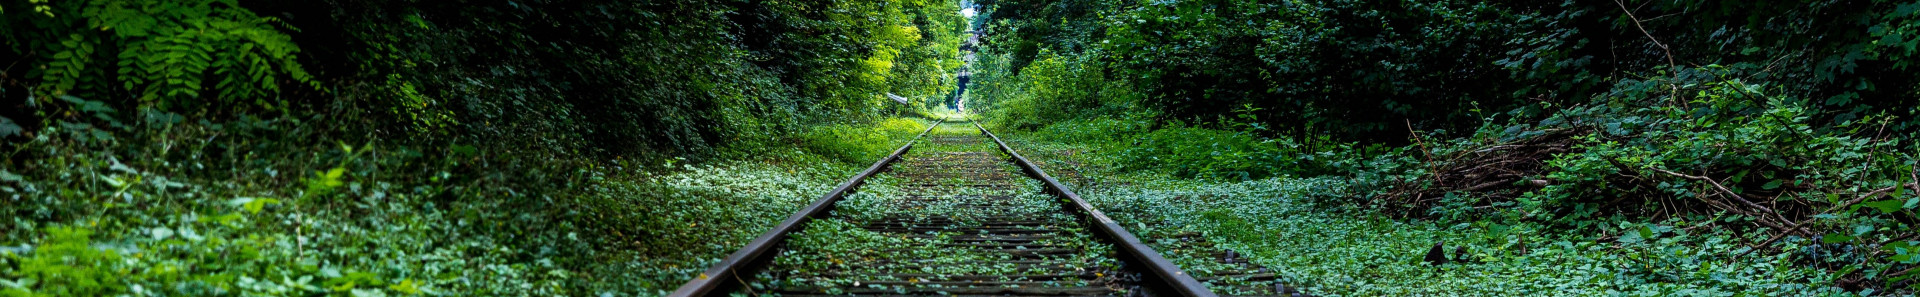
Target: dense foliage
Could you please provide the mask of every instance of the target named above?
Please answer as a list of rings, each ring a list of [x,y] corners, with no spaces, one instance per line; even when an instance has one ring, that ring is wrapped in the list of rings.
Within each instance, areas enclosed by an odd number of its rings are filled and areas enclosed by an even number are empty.
[[[27,62],[20,72],[8,68],[7,78],[25,89],[14,92],[31,93],[31,105],[56,104],[56,96],[75,96],[110,102],[117,106],[142,106],[180,112],[243,111],[284,107],[286,102],[272,99],[288,84],[306,89],[320,86],[294,57],[301,50],[282,29],[277,18],[259,16],[231,1],[65,1],[56,3],[34,2],[35,11],[8,13],[1,29],[16,63]]]
[[[1250,255],[1285,281],[1328,295],[1912,295],[1920,283],[1920,108],[1920,1],[1722,1],[988,0],[820,1],[665,1],[547,0],[469,1],[3,0],[0,7],[0,165],[0,296],[661,295],[863,165],[920,131],[949,96],[958,96],[990,125],[1022,133],[1020,144],[1057,150],[1047,165],[1068,167],[1093,202],[1148,234],[1195,232]],[[821,236],[859,233],[831,223],[800,239],[834,251],[906,242],[884,238],[835,244]],[[1465,248],[1461,263],[1431,266],[1414,260],[1434,241]],[[970,89],[956,89],[961,71],[971,73]],[[855,210],[886,202],[851,198]]]
[[[917,106],[951,92],[961,33],[967,26],[955,1],[862,2],[578,1],[241,1],[219,0],[63,1],[0,1],[8,65],[0,78],[0,214],[0,296],[454,295],[661,295],[858,167],[875,147],[893,147],[924,124],[893,116],[923,114]],[[917,101],[896,105],[888,93]]]
[[[1409,220],[1413,229],[1462,224],[1481,230],[1529,229],[1537,232],[1472,247],[1508,255],[1478,268],[1530,272],[1537,261],[1565,261],[1515,242],[1569,242],[1566,252],[1654,248],[1671,254],[1626,256],[1705,271],[1722,264],[1790,266],[1797,273],[1704,283],[1660,269],[1615,274],[1653,287],[1625,286],[1606,293],[1714,295],[1771,290],[1751,285],[1785,283],[1831,294],[1909,293],[1918,285],[1914,251],[1920,174],[1916,174],[1920,82],[1911,73],[1920,3],[1892,1],[1827,1],[1784,3],[1669,1],[1561,2],[1249,1],[989,1],[982,17],[988,36],[971,99],[997,126],[1032,131],[1036,142],[1078,143],[1101,153],[1087,161],[1125,173],[1292,185],[1334,176],[1350,191],[1335,195],[1282,194],[1278,199],[1301,205],[1258,210],[1228,204],[1194,208],[1188,192],[1155,186],[1122,189],[1117,207],[1142,207],[1146,221],[1202,222],[1201,231],[1292,230],[1330,226],[1340,229],[1403,228],[1372,222],[1344,225],[1329,218],[1272,220],[1316,208],[1362,219]],[[1493,285],[1494,291],[1389,291],[1322,287],[1339,294],[1524,294],[1553,288]],[[1256,249],[1303,250],[1320,247],[1276,244],[1293,236],[1221,235]],[[1305,285],[1358,284],[1326,267],[1303,267]],[[1363,244],[1326,257],[1381,257]],[[1279,254],[1266,265],[1302,267],[1299,256]],[[1387,248],[1416,259],[1419,246]],[[1407,271],[1383,279],[1434,277]],[[1406,244],[1420,241],[1402,238],[1368,244]]]
[[[822,3],[778,2],[756,3],[701,1],[630,3],[578,1],[527,1],[483,4],[342,1],[323,6],[334,8],[330,18],[316,18],[311,27],[345,19],[341,40],[360,43],[354,54],[368,76],[362,88],[403,121],[388,125],[434,131],[443,124],[463,127],[460,142],[528,141],[515,148],[561,152],[589,152],[633,158],[706,157],[730,143],[739,148],[751,148],[811,124],[834,119],[879,119],[881,115],[908,110],[890,105],[884,94],[891,93],[922,100],[944,94],[950,86],[958,39],[964,21],[953,13],[958,5],[937,0],[888,4],[849,2]]]
[[[1027,73],[1029,65],[1057,59],[1073,61],[1138,95],[1093,97],[1105,99],[1138,98],[1127,102],[1157,110],[1156,119],[1207,123],[1254,113],[1267,134],[1300,137],[1327,135],[1353,140],[1403,142],[1408,128],[1464,131],[1476,126],[1480,114],[1527,107],[1529,119],[1545,116],[1536,103],[1577,104],[1626,80],[1683,80],[1688,68],[1719,64],[1734,71],[1730,78],[1782,87],[1778,95],[1812,102],[1810,115],[1818,128],[1847,124],[1878,113],[1913,118],[1920,82],[1912,77],[1920,4],[1895,1],[1824,1],[1791,3],[1667,1],[1614,2],[1326,1],[1112,1],[986,1],[989,42],[982,67],[1000,70],[983,72],[1022,76],[1027,88],[1045,89],[1061,74]],[[1000,91],[1007,94],[975,96],[983,108],[1004,104],[1073,107],[1083,103],[1077,100],[1050,100],[1022,91]],[[1916,126],[1900,123],[1889,128],[1910,133]],[[1013,82],[982,77],[983,86]]]

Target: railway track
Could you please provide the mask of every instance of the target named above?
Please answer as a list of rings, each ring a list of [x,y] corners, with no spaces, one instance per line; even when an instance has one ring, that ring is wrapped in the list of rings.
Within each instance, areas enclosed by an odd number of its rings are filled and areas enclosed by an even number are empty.
[[[1187,274],[978,125],[943,121],[794,215],[669,296],[764,295],[796,296],[855,295],[1062,296],[1216,296],[1213,287],[1232,295],[1299,296],[1274,282],[1272,273],[1188,234],[1160,242],[1182,260],[1208,262],[1200,278]]]

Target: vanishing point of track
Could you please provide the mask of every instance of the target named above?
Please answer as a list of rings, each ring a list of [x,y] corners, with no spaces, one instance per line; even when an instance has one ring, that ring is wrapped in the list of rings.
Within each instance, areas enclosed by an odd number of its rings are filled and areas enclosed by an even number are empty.
[[[978,124],[942,121],[753,241],[669,296],[766,295],[797,296],[831,295],[900,296],[1217,296],[1213,291],[1150,248]],[[1285,295],[1294,291],[1276,284],[1244,286],[1254,290],[1230,290],[1235,295]],[[1231,263],[1231,253],[1200,248],[1179,248],[1176,252],[1225,253]],[[1240,260],[1248,273],[1258,267]],[[1269,273],[1253,280],[1271,282]]]

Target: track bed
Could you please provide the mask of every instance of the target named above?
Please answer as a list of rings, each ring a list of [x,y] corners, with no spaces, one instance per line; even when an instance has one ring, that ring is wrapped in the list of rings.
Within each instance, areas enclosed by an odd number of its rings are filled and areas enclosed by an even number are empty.
[[[1130,234],[976,124],[943,122],[810,206],[682,288],[671,296],[708,296],[728,294],[804,296],[1215,296],[1214,290],[1240,295],[1293,295],[1291,291],[1274,284],[1272,273],[1192,237],[1179,237],[1172,255],[1208,268],[1204,275],[1189,275]]]
[[[814,222],[783,250],[755,287],[766,292],[787,295],[960,295],[1107,296],[1139,291],[1136,274],[1114,259],[1113,249],[1090,234],[1078,218],[1062,209],[1052,196],[1042,193],[1040,183],[1022,173],[990,140],[968,123],[947,123],[935,128],[886,172],[872,178],[858,193],[848,196],[833,215]]]

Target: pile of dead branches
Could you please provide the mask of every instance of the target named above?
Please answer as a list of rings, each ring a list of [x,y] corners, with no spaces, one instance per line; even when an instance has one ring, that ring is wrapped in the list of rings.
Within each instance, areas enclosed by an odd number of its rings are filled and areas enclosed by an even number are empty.
[[[1547,160],[1572,150],[1573,136],[1584,132],[1577,129],[1557,129],[1534,136],[1509,142],[1491,144],[1436,156],[1421,143],[1427,176],[1416,179],[1399,180],[1392,183],[1384,195],[1378,196],[1374,202],[1402,215],[1416,215],[1433,206],[1449,193],[1469,193],[1480,200],[1474,203],[1474,207],[1490,207],[1495,202],[1510,201],[1523,193],[1551,183],[1541,177]]]

